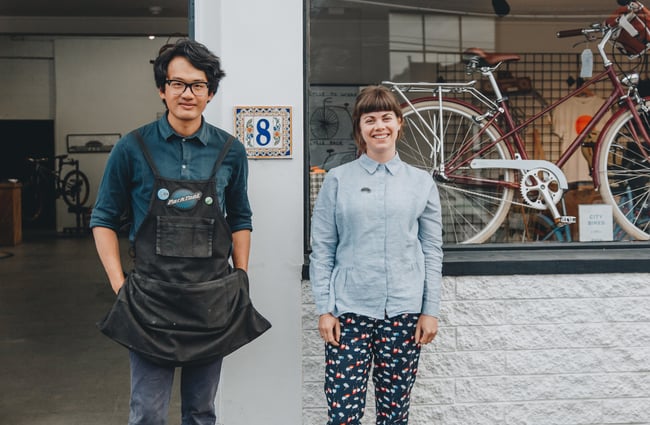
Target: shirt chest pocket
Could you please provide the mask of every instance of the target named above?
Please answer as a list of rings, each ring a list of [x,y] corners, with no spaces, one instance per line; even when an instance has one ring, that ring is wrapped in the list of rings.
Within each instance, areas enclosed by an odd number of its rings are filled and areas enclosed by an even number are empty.
[[[206,258],[212,256],[212,244],[215,228],[215,219],[202,217],[190,217],[158,216],[156,230],[156,254],[162,256],[192,258]]]
[[[367,222],[372,222],[381,218],[384,212],[384,192],[383,188],[376,185],[366,183],[342,188],[337,205],[337,212],[340,219],[351,220],[357,224]]]

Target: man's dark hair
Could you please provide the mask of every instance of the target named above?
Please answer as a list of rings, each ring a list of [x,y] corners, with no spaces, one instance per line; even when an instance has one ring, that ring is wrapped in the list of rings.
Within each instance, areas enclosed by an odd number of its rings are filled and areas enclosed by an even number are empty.
[[[176,57],[184,57],[196,68],[206,73],[208,84],[209,94],[214,94],[217,90],[221,79],[225,76],[225,72],[221,68],[220,63],[220,59],[215,55],[204,45],[196,41],[188,39],[182,39],[173,44],[167,44],[161,47],[158,57],[154,60],[154,74],[156,85],[160,91],[165,91],[166,80],[168,79],[167,72],[169,63]]]

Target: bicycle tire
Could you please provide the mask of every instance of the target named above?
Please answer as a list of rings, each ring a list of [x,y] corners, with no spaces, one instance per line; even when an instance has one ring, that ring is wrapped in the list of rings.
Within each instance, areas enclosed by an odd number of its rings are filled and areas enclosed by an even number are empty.
[[[69,206],[85,205],[88,200],[90,191],[89,181],[86,175],[82,172],[78,170],[72,170],[66,173],[62,181],[62,196],[65,203]],[[77,204],[77,192],[79,195],[79,204]]]
[[[471,159],[511,159],[510,151],[503,140],[494,144],[491,148],[484,150],[487,143],[496,141],[500,136],[500,131],[494,126],[483,128],[474,118],[481,114],[470,106],[451,100],[441,100],[424,99],[412,102],[415,110],[408,106],[403,107],[404,122],[402,128],[402,140],[398,143],[397,148],[401,159],[414,166],[428,171],[436,180],[440,195],[442,211],[443,235],[443,244],[466,244],[490,242],[498,242],[497,232],[507,216],[513,197],[514,171],[506,169],[474,169],[467,165]],[[418,114],[434,129],[443,145],[444,163],[438,157],[438,152],[425,136],[430,133],[423,125]],[[440,107],[442,107],[442,131],[439,118]],[[476,141],[476,135],[480,135],[481,139]]]
[[[335,111],[330,108],[317,107],[311,115],[310,120],[310,130],[313,136],[317,139],[329,139],[333,137],[337,134],[339,127],[339,121],[338,116]]]
[[[645,150],[645,154],[650,154],[650,141],[636,141],[633,134],[638,134],[631,111],[624,111],[614,118],[607,127],[605,134],[602,138],[597,160],[601,196],[604,201],[612,206],[613,215],[615,220],[622,229],[633,240],[650,240],[650,165],[642,154],[641,149]],[[650,133],[650,115],[639,111],[646,130]]]

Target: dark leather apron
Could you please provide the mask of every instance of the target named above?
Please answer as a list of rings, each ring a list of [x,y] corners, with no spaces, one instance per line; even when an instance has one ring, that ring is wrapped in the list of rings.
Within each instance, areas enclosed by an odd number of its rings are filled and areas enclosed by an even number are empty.
[[[111,310],[98,326],[102,332],[115,341],[161,365],[178,366],[207,362],[227,355],[256,338],[271,327],[270,323],[256,311],[250,300],[247,273],[240,269],[232,269],[228,261],[231,253],[232,234],[219,205],[216,187],[216,172],[233,142],[232,136],[224,146],[208,180],[178,180],[162,178],[140,134],[136,130],[135,134],[145,157],[155,176],[155,182],[148,213],[135,237],[135,269],[128,276]]]

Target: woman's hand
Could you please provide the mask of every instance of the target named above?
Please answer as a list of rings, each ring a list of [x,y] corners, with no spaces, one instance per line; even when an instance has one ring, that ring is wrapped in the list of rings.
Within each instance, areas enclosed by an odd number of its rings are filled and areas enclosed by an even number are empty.
[[[330,313],[326,313],[319,317],[319,323],[318,327],[321,338],[326,342],[334,346],[339,346],[339,342],[341,330],[339,320]]]
[[[415,337],[415,342],[421,344],[427,344],[433,341],[436,336],[438,332],[438,319],[433,316],[421,314],[419,318],[416,326]]]

